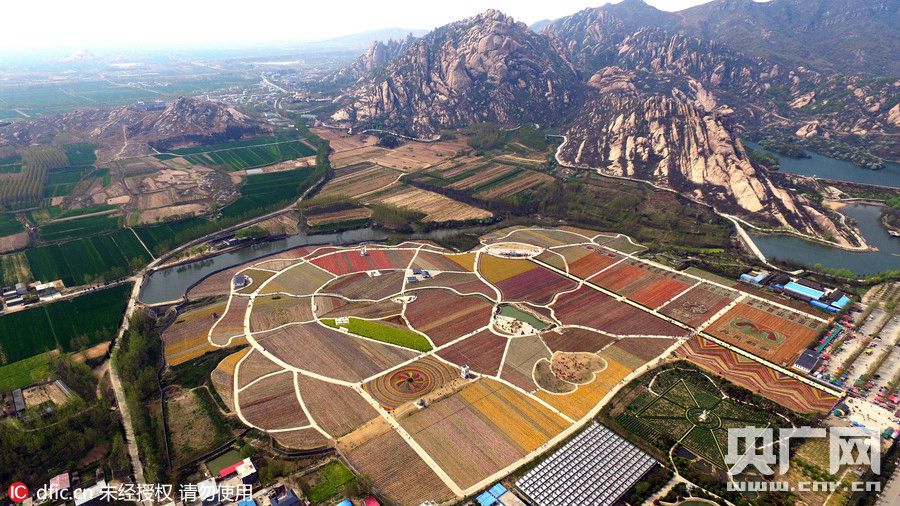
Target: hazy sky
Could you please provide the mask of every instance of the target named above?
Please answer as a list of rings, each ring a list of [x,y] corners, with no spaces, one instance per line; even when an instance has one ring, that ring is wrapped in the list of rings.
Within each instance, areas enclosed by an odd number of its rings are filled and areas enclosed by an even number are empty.
[[[564,16],[585,8],[602,5],[605,0],[452,0],[448,2],[431,2],[427,0],[323,0],[214,0],[81,0],[77,1],[3,0],[1,9],[4,21],[0,36],[0,53],[42,49],[88,49],[99,51],[132,48],[187,46],[239,46],[276,42],[321,40],[385,27],[432,28],[494,7],[528,23]],[[651,4],[663,10],[679,10],[709,0],[646,0]]]

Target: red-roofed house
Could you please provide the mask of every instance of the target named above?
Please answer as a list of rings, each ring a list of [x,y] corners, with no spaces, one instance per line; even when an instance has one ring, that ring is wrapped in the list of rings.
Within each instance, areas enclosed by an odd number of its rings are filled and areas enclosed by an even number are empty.
[[[237,474],[243,484],[252,484],[257,482],[258,480],[257,470],[252,462],[248,457],[238,462],[221,470],[219,476],[220,480],[233,474]]]

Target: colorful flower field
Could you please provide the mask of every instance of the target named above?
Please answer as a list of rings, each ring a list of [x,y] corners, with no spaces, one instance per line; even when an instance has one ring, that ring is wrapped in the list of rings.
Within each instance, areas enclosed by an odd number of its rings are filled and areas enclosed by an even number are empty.
[[[392,502],[415,505],[427,499],[457,500],[490,485],[494,475],[513,472],[533,452],[551,448],[596,414],[605,402],[638,371],[655,365],[740,296],[738,292],[630,255],[642,249],[623,236],[610,236],[577,229],[517,229],[495,230],[469,253],[451,252],[433,244],[409,241],[396,246],[308,247],[229,269],[200,282],[193,290],[204,297],[219,296],[211,306],[189,306],[164,333],[167,359],[175,365],[211,349],[240,345],[246,348],[225,358],[210,376],[225,405],[245,424],[270,433],[283,446],[300,449],[334,446]],[[757,336],[778,335],[778,346],[763,351],[785,359],[804,347],[817,330],[818,320],[744,294],[742,300],[706,330],[738,344]],[[735,355],[681,346],[679,353],[711,370],[734,368],[738,380],[795,409],[817,410],[828,403],[827,396],[816,399],[816,390]]]
[[[819,334],[825,324],[808,316],[758,300],[751,300],[739,303],[710,325],[706,330],[709,334],[779,365],[791,365],[805,348],[806,349]]]
[[[797,412],[826,414],[835,406],[839,398],[791,377],[774,370],[756,361],[738,354],[706,339],[694,337],[677,350],[678,355],[717,375]]]

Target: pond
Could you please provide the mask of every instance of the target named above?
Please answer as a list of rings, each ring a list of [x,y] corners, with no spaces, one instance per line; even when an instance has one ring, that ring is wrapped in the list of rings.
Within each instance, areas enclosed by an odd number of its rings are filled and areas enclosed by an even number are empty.
[[[900,269],[900,238],[891,237],[880,221],[881,207],[867,204],[854,204],[843,207],[840,212],[855,221],[861,233],[869,245],[876,247],[879,251],[869,252],[853,252],[801,239],[795,236],[749,233],[753,240],[768,260],[782,260],[801,265],[810,266],[817,263],[829,268],[846,268],[861,276],[872,275],[883,271]]]
[[[547,324],[537,318],[531,314],[511,305],[503,305],[500,310],[500,314],[520,321],[526,323],[537,330],[543,330],[547,328]]]
[[[748,141],[743,142],[750,149],[769,153],[780,159],[780,171],[789,173],[835,180],[867,184],[896,187],[900,188],[900,164],[892,162],[886,162],[886,168],[878,170],[869,170],[855,165],[850,162],[829,157],[807,151],[809,158],[793,158],[769,152],[756,143]]]

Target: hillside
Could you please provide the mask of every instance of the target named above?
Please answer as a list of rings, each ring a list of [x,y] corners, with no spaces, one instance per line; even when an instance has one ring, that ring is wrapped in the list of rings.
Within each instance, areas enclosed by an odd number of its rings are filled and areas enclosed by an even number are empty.
[[[619,4],[590,9],[550,22],[539,34],[493,9],[477,16],[441,27],[417,40],[374,47],[344,72],[358,77],[337,100],[338,108],[330,121],[346,127],[391,129],[411,136],[432,137],[442,130],[490,120],[509,128],[528,122],[563,129],[569,140],[560,152],[563,162],[650,181],[677,190],[724,210],[773,227],[783,227],[849,244],[853,241],[833,224],[826,210],[777,186],[763,168],[755,167],[738,138],[747,131],[770,131],[803,138],[852,138],[890,136],[897,130],[896,91],[888,82],[855,75],[840,75],[798,66],[743,53],[724,42],[690,34],[682,15],[660,11],[639,0],[627,0]],[[891,155],[896,143],[884,143],[881,147]]]
[[[350,89],[340,98],[341,108],[332,116],[335,122],[351,125],[384,126],[418,136],[432,136],[443,128],[457,127],[480,121],[494,121],[500,123],[543,122],[564,117],[577,101],[579,82],[574,72],[550,46],[547,39],[529,30],[527,26],[497,11],[490,10],[477,16],[441,27],[409,45],[381,69]]]
[[[94,142],[101,146],[98,153],[99,162],[107,161],[118,156],[134,156],[149,153],[151,144],[160,149],[165,149],[202,142],[239,138],[243,135],[253,135],[269,131],[270,127],[260,121],[223,104],[195,98],[181,97],[161,110],[150,110],[134,105],[112,108],[86,109],[14,123],[0,130],[0,146],[22,146],[51,143],[58,136],[64,134]]]

